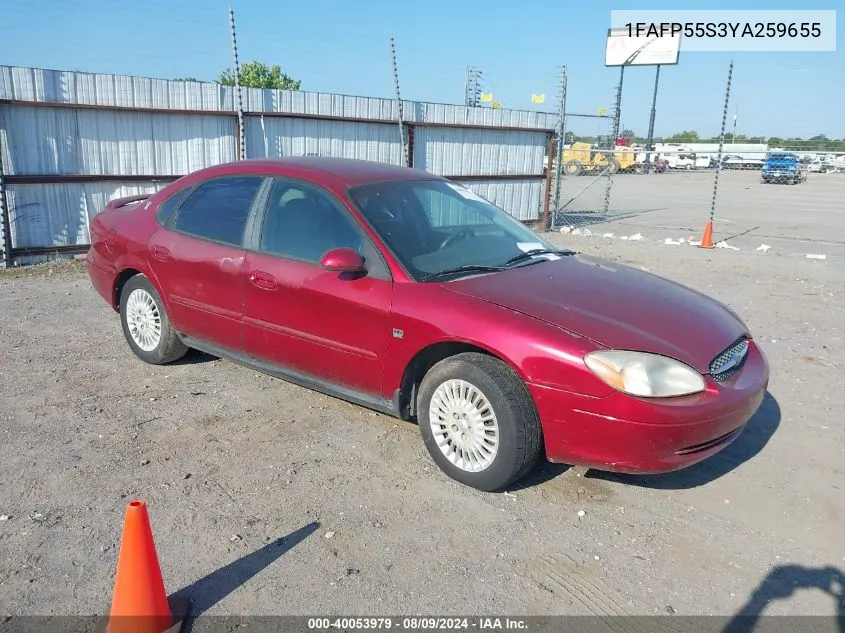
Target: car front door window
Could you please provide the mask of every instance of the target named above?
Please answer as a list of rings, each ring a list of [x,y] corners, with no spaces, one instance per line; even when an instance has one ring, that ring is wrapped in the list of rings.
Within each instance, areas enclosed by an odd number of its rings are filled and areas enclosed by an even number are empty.
[[[259,248],[261,252],[280,256],[312,264],[319,264],[325,252],[338,248],[352,248],[364,258],[369,274],[382,278],[389,278],[386,266],[349,213],[325,191],[304,183],[279,179],[274,184],[269,195],[260,238]]]

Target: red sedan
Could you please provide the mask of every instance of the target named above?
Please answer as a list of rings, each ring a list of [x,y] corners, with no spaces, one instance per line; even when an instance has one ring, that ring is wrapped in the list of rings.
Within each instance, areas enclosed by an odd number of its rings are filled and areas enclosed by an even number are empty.
[[[93,287],[119,313],[128,347],[142,360],[154,364],[170,363],[195,348],[324,393],[418,423],[423,441],[436,464],[453,479],[484,491],[499,490],[527,474],[539,458],[625,473],[660,473],[679,469],[711,456],[737,438],[765,396],[769,374],[767,361],[742,320],[728,307],[693,290],[645,272],[557,248],[500,209],[464,187],[419,170],[346,159],[303,157],[239,161],[194,172],[152,195],[115,200],[93,219],[87,264]]]

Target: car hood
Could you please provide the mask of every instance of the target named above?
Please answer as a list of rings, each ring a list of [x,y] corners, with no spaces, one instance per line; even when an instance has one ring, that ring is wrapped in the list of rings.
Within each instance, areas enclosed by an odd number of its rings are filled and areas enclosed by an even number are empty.
[[[697,291],[641,270],[584,255],[572,255],[499,273],[471,277],[444,284],[446,288],[538,319],[609,348],[643,351],[669,356],[687,364],[704,373],[708,373],[710,362],[739,338],[748,334],[745,324],[725,305]]]

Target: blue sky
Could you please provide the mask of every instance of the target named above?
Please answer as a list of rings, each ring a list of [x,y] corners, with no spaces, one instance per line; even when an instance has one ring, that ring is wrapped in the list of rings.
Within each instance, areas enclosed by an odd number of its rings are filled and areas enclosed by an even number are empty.
[[[565,63],[569,70],[568,111],[590,113],[612,105],[620,70],[604,67],[604,47],[611,9],[837,9],[840,1],[765,2],[648,3],[551,0],[528,2],[481,0],[424,0],[420,2],[327,0],[272,1],[266,0],[6,0],[0,30],[0,64],[174,78],[188,75],[211,81],[232,64],[227,7],[235,9],[240,59],[277,63],[301,82],[304,90],[389,97],[394,95],[388,38],[395,37],[402,98],[449,103],[462,103],[467,64],[481,68],[485,86],[504,106],[519,109],[555,109],[559,68]],[[738,106],[738,134],[845,138],[845,55],[840,44],[836,52],[770,53],[682,52],[679,66],[662,67],[655,133],[665,135],[692,128],[704,135],[719,134],[728,66],[732,57],[735,63],[729,121]],[[625,73],[621,124],[642,135],[647,131],[654,75],[654,68],[628,68]],[[572,118],[570,128],[579,133],[606,132],[594,120]],[[546,93],[545,105],[531,105],[531,93]],[[836,28],[842,30],[842,10]]]

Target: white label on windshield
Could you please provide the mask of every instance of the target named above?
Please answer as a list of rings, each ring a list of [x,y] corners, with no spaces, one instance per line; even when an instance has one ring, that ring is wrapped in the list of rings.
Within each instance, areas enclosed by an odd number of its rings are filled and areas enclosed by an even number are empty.
[[[517,243],[517,247],[524,252],[528,252],[532,250],[545,248],[544,244],[537,242],[531,243]],[[545,258],[551,260],[556,260],[561,258],[557,255],[552,253],[545,253],[536,255],[536,257]]]
[[[462,186],[451,183],[447,183],[448,186],[455,191],[460,195],[465,198],[471,200],[482,202],[486,202],[486,200],[473,192],[469,189]]]

